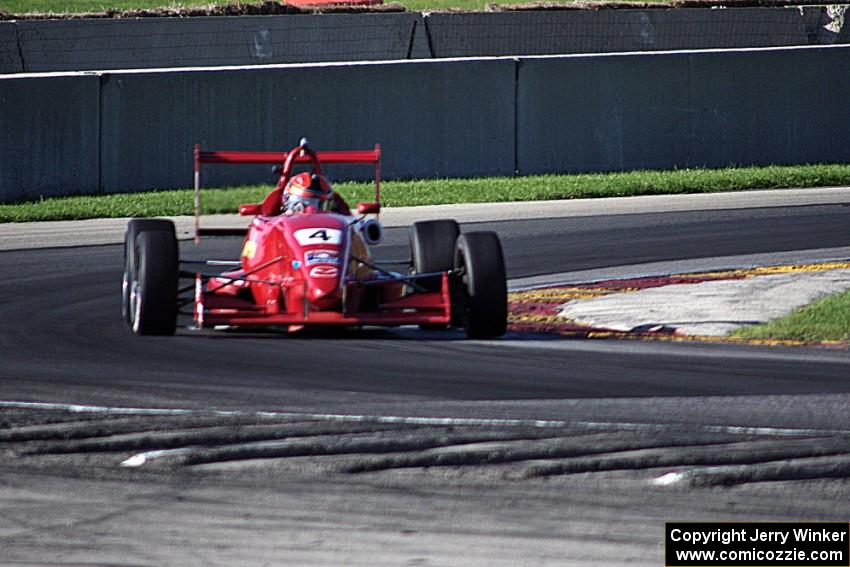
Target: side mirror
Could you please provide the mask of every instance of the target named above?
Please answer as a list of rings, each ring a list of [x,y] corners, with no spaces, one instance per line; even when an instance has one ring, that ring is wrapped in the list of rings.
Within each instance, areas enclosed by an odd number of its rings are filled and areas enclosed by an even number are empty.
[[[243,204],[239,206],[239,216],[254,216],[260,214],[261,210],[261,204]]]
[[[358,202],[357,205],[357,212],[362,215],[369,214],[378,214],[380,211],[380,203],[376,202]]]

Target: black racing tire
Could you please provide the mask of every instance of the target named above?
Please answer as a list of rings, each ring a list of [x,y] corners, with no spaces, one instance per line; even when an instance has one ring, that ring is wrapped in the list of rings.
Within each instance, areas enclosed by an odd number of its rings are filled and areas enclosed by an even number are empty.
[[[132,274],[136,260],[134,252],[135,242],[137,235],[145,231],[162,231],[169,232],[176,237],[175,227],[172,221],[161,219],[131,219],[128,224],[125,233],[123,254],[124,262],[124,268],[122,280],[122,317],[125,323],[130,324],[131,322],[129,302],[130,298],[130,274]]]
[[[139,233],[136,237],[132,254],[136,259],[130,279],[130,311],[131,327],[134,333],[140,335],[173,335],[176,329],[177,317],[177,297],[179,273],[178,242],[172,232],[157,230],[147,230]]]
[[[455,220],[446,219],[442,220],[424,221],[414,223],[410,228],[409,234],[413,269],[413,274],[448,271],[453,268],[456,241],[460,233],[459,225]],[[442,281],[440,277],[422,279],[415,282],[426,290],[431,292],[440,290]],[[436,325],[426,324],[419,327],[425,330],[446,330],[449,325]]]
[[[457,303],[453,309],[464,327],[469,338],[480,339],[488,339],[502,336],[507,330],[507,294],[506,275],[502,248],[497,235],[493,232],[473,232],[461,235],[457,241],[454,265],[459,274],[454,285],[460,287],[452,294]]]
[[[409,235],[414,273],[421,273],[447,271],[453,268],[455,244],[460,233],[459,224],[452,219],[440,220],[416,222],[410,228]]]

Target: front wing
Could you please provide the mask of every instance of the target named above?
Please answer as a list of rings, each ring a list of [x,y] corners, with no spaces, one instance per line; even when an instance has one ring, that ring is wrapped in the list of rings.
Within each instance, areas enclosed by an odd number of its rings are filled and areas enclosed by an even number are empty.
[[[449,325],[451,321],[451,302],[449,273],[442,273],[440,291],[419,291],[378,305],[375,310],[349,312],[344,299],[342,311],[316,311],[305,301],[303,308],[295,312],[269,312],[258,306],[223,296],[205,293],[201,276],[196,279],[195,294],[194,323],[197,328],[224,326],[271,326],[276,325],[297,326],[324,326],[328,325],[359,326],[440,325]]]

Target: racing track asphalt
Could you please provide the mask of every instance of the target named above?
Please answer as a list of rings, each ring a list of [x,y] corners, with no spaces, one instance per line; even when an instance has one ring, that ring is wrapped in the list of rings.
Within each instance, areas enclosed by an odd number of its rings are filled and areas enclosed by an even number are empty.
[[[2,333],[0,337],[2,399],[141,406],[241,408],[307,411],[501,417],[562,418],[567,407],[571,415],[613,420],[716,422],[718,408],[735,423],[780,426],[811,426],[817,423],[850,424],[848,417],[830,404],[813,412],[809,406],[780,402],[764,404],[763,396],[850,394],[850,356],[844,350],[760,348],[717,345],[653,345],[629,342],[550,341],[547,337],[511,336],[495,342],[464,341],[458,333],[425,333],[414,330],[343,332],[324,337],[255,333],[178,332],[175,338],[136,338],[124,329],[117,315],[122,250],[116,245],[101,246],[1,252],[4,277],[0,283]],[[704,257],[708,266],[727,256],[840,247],[849,243],[850,208],[842,205],[807,206],[470,223],[463,230],[496,230],[503,240],[510,278]],[[185,242],[183,257],[234,257],[239,251],[238,239],[209,240],[201,253]],[[407,257],[406,229],[389,228],[383,258]],[[715,396],[746,396],[737,404],[711,405]],[[616,403],[617,398],[654,400],[633,405]]]
[[[131,471],[117,465],[130,454],[98,445],[138,440],[182,436],[190,443],[215,431],[225,440],[246,431],[205,413],[178,419],[29,410],[0,406],[0,449],[0,562],[11,565],[444,565],[660,565],[663,521],[847,520],[847,482],[823,477],[847,475],[846,432],[850,427],[850,353],[845,349],[767,348],[718,345],[567,340],[513,335],[497,341],[466,341],[458,334],[410,330],[354,332],[323,336],[179,331],[177,337],[137,338],[124,329],[119,317],[120,245],[0,251],[0,402],[9,400],[133,407],[262,410],[425,417],[550,419],[586,423],[557,439],[535,441],[545,430],[511,445],[497,442],[524,433],[519,429],[440,430],[438,436],[460,436],[446,450],[317,458],[273,459],[180,468],[147,466]],[[493,229],[503,238],[510,278],[539,282],[551,274],[587,278],[617,270],[638,273],[686,262],[691,270],[763,258],[821,259],[848,254],[850,209],[842,204],[517,220],[464,224],[463,230]],[[450,455],[500,455],[501,447],[531,455],[529,463],[584,467],[584,473],[517,481],[499,475],[527,466],[437,466],[360,474],[333,473],[333,467]],[[727,489],[656,485],[652,482],[675,467],[697,462],[728,465],[707,468],[749,482],[754,471],[767,480]],[[322,443],[408,442],[429,434],[397,428],[383,438],[373,419],[369,425],[317,423],[352,435],[319,437]],[[215,239],[199,252],[184,242],[184,256],[233,256],[239,252],[238,239]],[[384,258],[406,257],[406,230],[388,229]],[[549,450],[586,444],[579,458],[559,460]],[[280,427],[317,427],[302,415]],[[491,441],[471,444],[463,436],[483,434]],[[62,453],[75,443],[72,432],[84,432],[71,454]],[[833,457],[817,457],[835,444],[840,452]],[[615,451],[595,458],[600,445]],[[17,435],[34,441],[9,443]]]

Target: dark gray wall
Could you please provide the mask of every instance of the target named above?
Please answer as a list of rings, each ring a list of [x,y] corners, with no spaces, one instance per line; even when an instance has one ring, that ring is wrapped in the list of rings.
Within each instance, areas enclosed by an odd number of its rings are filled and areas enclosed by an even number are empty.
[[[99,186],[99,78],[95,76],[62,76],[34,78],[0,78],[0,181],[0,203],[24,198],[95,193]]]
[[[390,60],[423,58],[590,53],[827,44],[847,42],[846,26],[838,6],[776,8],[575,10],[486,13],[386,13],[180,18],[102,19],[0,22],[0,73],[213,66],[363,60]]]
[[[286,149],[295,145],[302,136],[309,136],[318,149],[368,149],[381,142],[386,157],[382,164],[387,175],[401,177],[439,177],[513,173],[514,145],[514,63],[510,60],[491,61],[413,62],[404,65],[374,64],[300,66],[208,72],[119,73],[105,76],[102,93],[102,126],[103,192],[116,192],[142,188],[188,186],[191,180],[191,149],[196,142],[209,149]],[[236,172],[211,167],[208,183],[268,182],[271,178],[266,167],[251,171],[241,167]]]
[[[0,200],[6,201],[54,194],[116,192],[191,186],[192,144],[201,143],[205,149],[286,150],[306,134],[319,149],[367,149],[380,142],[384,150],[383,174],[390,179],[570,172],[593,172],[656,168],[849,161],[850,115],[846,110],[850,81],[850,46],[795,48],[398,62],[269,66],[220,70],[132,71],[55,76],[7,75],[0,78]],[[210,168],[205,185],[271,181],[268,168]]]
[[[11,22],[0,22],[0,74],[11,73],[17,73],[23,71],[19,52],[17,30],[17,26]]]
[[[377,13],[373,14],[343,14],[184,18],[164,18],[19,21],[15,24],[20,41],[24,71],[31,72],[268,64],[302,62],[408,59],[414,29],[421,16],[417,13]]]
[[[449,57],[499,55],[527,55],[592,53],[797,45],[813,44],[816,38],[810,37],[811,27],[807,25],[806,15],[819,14],[822,8],[801,10],[794,8],[737,8],[720,10],[702,9],[684,9],[539,11],[498,13],[435,13],[428,16],[427,22],[435,57]]]
[[[850,47],[742,51],[558,57],[521,60],[519,70],[517,121],[519,125],[517,143],[519,170],[523,173],[606,171],[706,166],[785,164],[815,162],[847,162],[850,158],[850,118],[842,101],[850,91]]]

